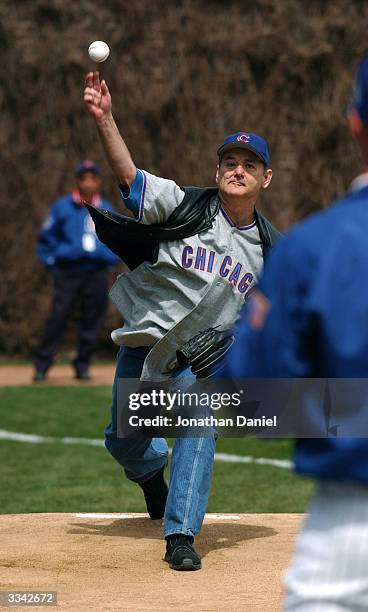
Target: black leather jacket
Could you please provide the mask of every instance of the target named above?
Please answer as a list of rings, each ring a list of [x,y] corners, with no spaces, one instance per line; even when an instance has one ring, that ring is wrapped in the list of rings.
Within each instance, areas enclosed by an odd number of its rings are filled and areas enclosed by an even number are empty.
[[[212,197],[218,194],[218,188],[184,187],[185,195],[182,201],[165,222],[161,224],[145,225],[118,213],[109,210],[96,208],[85,202],[85,204],[95,224],[97,237],[124,261],[131,271],[145,261],[155,261],[160,242],[177,240],[193,236],[212,227],[213,221],[219,211],[219,199]],[[264,260],[269,250],[277,241],[281,237],[281,233],[255,208],[255,217],[262,243]]]

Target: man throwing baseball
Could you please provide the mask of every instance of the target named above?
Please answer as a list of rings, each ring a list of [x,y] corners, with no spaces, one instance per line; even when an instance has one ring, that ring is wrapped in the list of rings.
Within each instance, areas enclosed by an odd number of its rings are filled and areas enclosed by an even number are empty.
[[[217,187],[204,189],[181,188],[174,181],[158,177],[136,167],[115,123],[111,108],[111,97],[105,81],[95,72],[86,75],[84,98],[86,108],[94,120],[109,163],[118,180],[123,203],[139,225],[173,224],[171,220],[180,218],[179,226],[192,227],[178,239],[161,241],[152,261],[145,261],[129,272],[120,276],[111,291],[111,297],[124,317],[124,326],[112,332],[112,338],[120,347],[114,384],[110,423],[105,430],[107,449],[124,469],[127,477],[143,489],[148,512],[152,519],[164,518],[164,530],[167,543],[165,560],[176,570],[195,570],[201,568],[201,560],[193,547],[194,537],[200,530],[207,505],[217,432],[201,437],[176,439],[173,448],[169,489],[164,479],[164,472],[168,459],[168,447],[165,439],[144,437],[140,432],[124,439],[117,436],[117,381],[122,378],[163,379],[177,375],[176,350],[206,328],[218,326],[219,331],[231,329],[261,272],[265,255],[280,234],[255,208],[260,191],[268,187],[272,179],[267,142],[259,136],[245,132],[230,135],[218,149],[218,164],[215,172]],[[205,210],[202,218],[194,219],[200,210]]]

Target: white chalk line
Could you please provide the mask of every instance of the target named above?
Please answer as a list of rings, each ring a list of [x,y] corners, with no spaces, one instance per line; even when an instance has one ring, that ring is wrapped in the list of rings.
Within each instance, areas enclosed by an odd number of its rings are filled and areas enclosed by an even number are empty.
[[[104,447],[104,442],[102,439],[67,437],[58,438],[9,431],[0,429],[0,440],[37,444],[56,444],[79,445],[86,445],[91,446]],[[267,465],[284,469],[291,469],[293,464],[288,460],[265,458],[260,458],[249,456],[243,456],[219,452],[215,454],[215,461],[233,463]]]
[[[112,519],[121,519],[125,520],[133,518],[143,518],[147,517],[147,514],[141,513],[77,513],[72,516],[78,519],[95,519],[99,520]],[[239,520],[242,518],[238,515],[229,514],[207,513],[204,518],[208,520]]]

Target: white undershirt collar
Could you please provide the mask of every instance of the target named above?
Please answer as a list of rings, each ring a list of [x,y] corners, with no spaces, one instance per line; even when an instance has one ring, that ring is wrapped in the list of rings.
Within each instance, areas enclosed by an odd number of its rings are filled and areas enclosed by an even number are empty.
[[[359,191],[364,188],[368,186],[368,171],[363,173],[354,179],[350,187],[350,191],[353,192]]]

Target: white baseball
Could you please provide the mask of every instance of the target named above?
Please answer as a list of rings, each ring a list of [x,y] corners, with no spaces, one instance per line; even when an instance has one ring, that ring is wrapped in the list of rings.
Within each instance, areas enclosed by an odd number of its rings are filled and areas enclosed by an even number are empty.
[[[105,42],[101,41],[94,41],[89,45],[88,52],[90,58],[95,62],[100,63],[105,61],[108,57],[110,53],[109,46]]]

